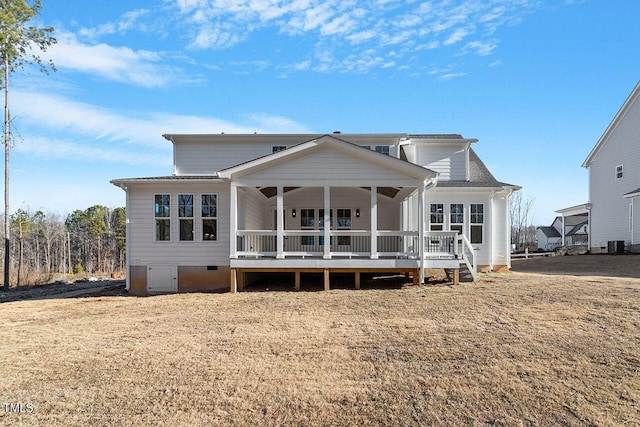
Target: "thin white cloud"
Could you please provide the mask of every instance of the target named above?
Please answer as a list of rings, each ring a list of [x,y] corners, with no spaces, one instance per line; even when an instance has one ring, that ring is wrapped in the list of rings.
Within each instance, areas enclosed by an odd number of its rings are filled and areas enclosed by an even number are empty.
[[[61,97],[39,93],[14,91],[13,115],[20,129],[28,129],[28,135],[22,135],[23,143],[17,145],[17,149],[39,155],[107,161],[128,164],[150,164],[168,161],[167,153],[170,149],[161,135],[165,133],[251,133],[255,131],[262,133],[300,133],[311,132],[308,128],[286,117],[257,113],[244,117],[244,123],[237,123],[219,118],[171,114],[162,112],[130,112],[126,115],[121,112],[71,100]],[[59,134],[65,137],[55,137]],[[46,138],[40,134],[47,134]],[[152,159],[150,163],[146,159]]]
[[[68,161],[81,160],[87,162],[97,161],[102,162],[118,163],[133,166],[147,165],[152,166],[163,166],[170,167],[171,162],[168,145],[163,152],[143,152],[122,148],[118,149],[108,148],[93,144],[87,141],[73,141],[42,136],[36,134],[23,138],[15,147],[16,151],[49,158],[64,159]]]
[[[484,2],[476,0],[409,1],[385,0],[166,0],[168,4],[172,4],[178,18],[176,22],[188,39],[188,47],[195,49],[227,49],[250,40],[256,32],[272,29],[283,37],[304,37],[319,50],[330,50],[334,65],[322,60],[308,48],[294,62],[314,61],[309,68],[318,71],[362,71],[362,67],[353,67],[354,57],[360,57],[356,61],[374,68],[390,63],[389,46],[405,55],[405,60],[415,60],[416,56],[410,54],[426,50],[449,49],[473,36],[474,41],[465,45],[466,53],[484,56],[492,53],[499,47],[499,40],[493,35],[500,26],[516,24],[527,14],[540,8],[540,0],[495,0]],[[386,59],[382,61],[371,61],[370,49],[377,51],[374,56]],[[401,64],[397,56],[393,62]]]
[[[105,23],[93,28],[81,28],[78,32],[79,35],[90,39],[95,39],[102,36],[119,33],[124,33],[132,28],[136,28],[143,31],[147,29],[147,26],[142,19],[151,14],[150,9],[139,9],[127,12],[122,15],[118,21]]]
[[[450,80],[454,78],[461,77],[466,75],[466,73],[462,72],[458,72],[460,73],[451,73],[440,75],[439,78],[441,80]]]
[[[93,45],[80,42],[75,35],[69,32],[60,31],[56,35],[58,43],[50,47],[47,53],[59,69],[67,69],[90,74],[114,81],[145,87],[158,87],[165,86],[181,72],[163,62],[163,54],[157,52],[142,50],[134,50],[128,47],[116,47],[102,43]]]
[[[497,40],[490,40],[485,42],[477,41],[468,42],[462,50],[462,53],[465,54],[471,51],[475,53],[480,56],[486,56],[491,54],[498,46]]]

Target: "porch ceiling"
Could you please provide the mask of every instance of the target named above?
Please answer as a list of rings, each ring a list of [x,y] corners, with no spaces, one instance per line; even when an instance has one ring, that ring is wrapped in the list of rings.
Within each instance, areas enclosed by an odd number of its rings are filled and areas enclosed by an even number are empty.
[[[392,199],[400,192],[402,188],[394,187],[377,187],[377,194],[379,194]],[[263,187],[258,189],[266,198],[271,198],[277,195],[277,187]],[[283,187],[283,192],[286,193],[297,189],[301,187]],[[370,187],[359,187],[365,190],[370,191]]]

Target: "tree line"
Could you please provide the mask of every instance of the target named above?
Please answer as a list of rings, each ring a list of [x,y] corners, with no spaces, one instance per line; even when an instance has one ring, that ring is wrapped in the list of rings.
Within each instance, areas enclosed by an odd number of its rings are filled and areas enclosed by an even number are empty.
[[[47,214],[40,210],[32,212],[28,209],[20,209],[10,215],[11,235],[13,236],[10,248],[11,254],[10,279],[11,285],[18,285],[46,283],[54,280],[56,276],[67,274],[110,274],[124,271],[126,264],[126,219],[125,208],[119,207],[111,209],[101,205],[95,205],[83,210],[76,210],[65,217],[51,213]]]

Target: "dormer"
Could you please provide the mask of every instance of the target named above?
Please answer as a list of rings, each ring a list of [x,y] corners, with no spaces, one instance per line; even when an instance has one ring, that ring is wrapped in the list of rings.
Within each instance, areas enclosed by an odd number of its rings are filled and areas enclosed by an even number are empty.
[[[471,145],[477,141],[477,139],[467,139],[457,134],[431,134],[429,135],[410,135],[401,145],[408,161],[412,162],[435,171],[439,173],[438,181],[468,181],[471,179],[470,166],[470,159]]]

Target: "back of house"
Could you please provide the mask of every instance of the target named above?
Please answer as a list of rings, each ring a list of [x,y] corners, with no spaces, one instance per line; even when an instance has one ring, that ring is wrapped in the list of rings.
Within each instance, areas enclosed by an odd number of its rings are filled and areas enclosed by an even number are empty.
[[[135,294],[235,288],[237,279],[241,288],[246,273],[289,271],[298,279],[301,272],[324,272],[326,277],[335,272],[378,272],[409,272],[422,282],[426,268],[468,269],[474,278],[477,270],[506,269],[510,267],[509,195],[520,187],[497,181],[471,147],[478,141],[453,134],[332,134],[179,134],[163,135],[173,146],[173,172],[168,176],[118,179],[111,182],[127,191],[127,224],[128,290]]]

